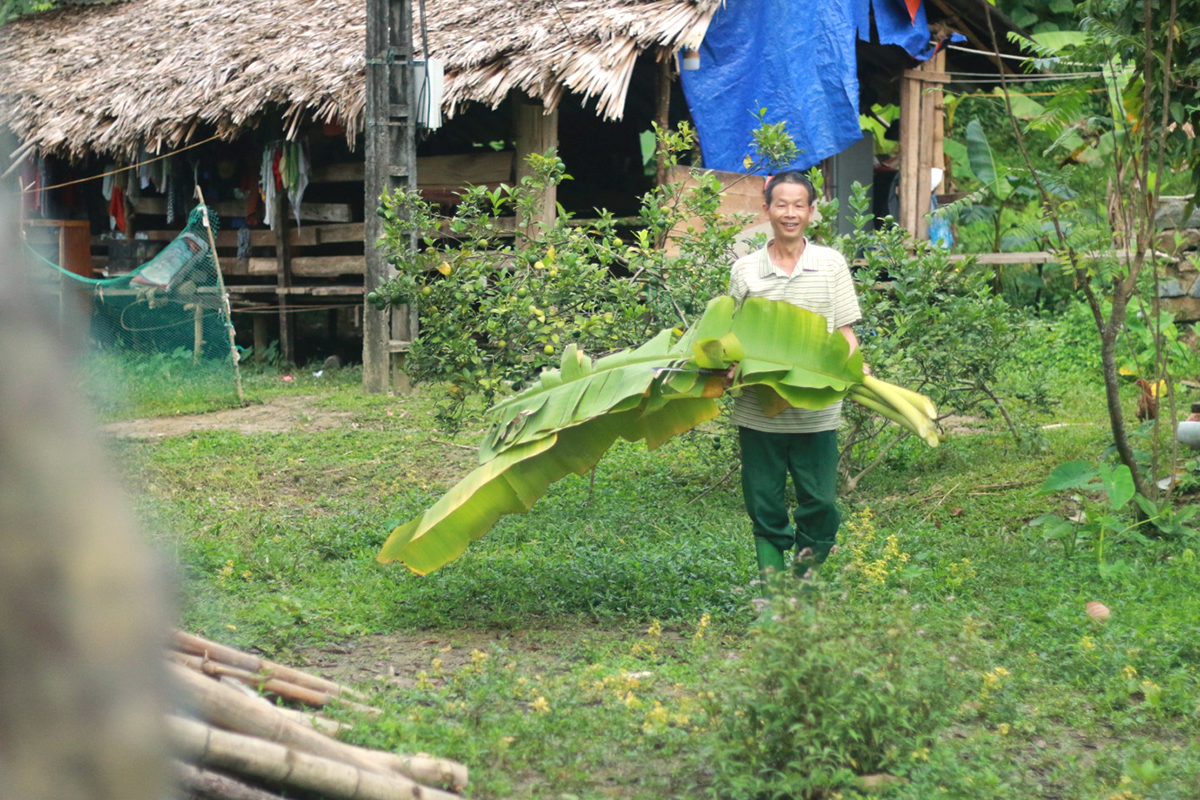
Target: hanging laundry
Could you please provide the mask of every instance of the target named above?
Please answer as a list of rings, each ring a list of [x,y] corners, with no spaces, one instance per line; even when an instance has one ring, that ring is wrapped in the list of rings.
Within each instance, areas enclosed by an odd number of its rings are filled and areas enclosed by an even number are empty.
[[[138,165],[137,169],[137,173],[139,184],[139,189],[144,190],[151,186],[152,165],[148,163],[151,157],[143,145],[139,147],[137,158]]]
[[[264,151],[260,171],[260,190],[264,203],[264,213],[267,224],[273,229],[275,217],[274,213],[276,186],[276,180],[274,175],[275,151],[274,146],[268,146]]]
[[[169,225],[174,223],[176,213],[175,208],[175,198],[173,190],[173,180],[170,172],[168,172],[165,177],[163,189],[167,199],[166,222]]]
[[[291,143],[293,150],[292,156],[289,160],[288,182],[288,197],[295,216],[297,227],[300,227],[300,208],[302,199],[309,182],[309,163],[306,152],[306,148],[303,143]]]
[[[102,196],[106,201],[110,201],[115,184],[115,175],[111,174],[116,168],[115,165],[110,163],[105,165],[104,170],[105,175],[102,180],[101,189]]]
[[[123,233],[127,230],[126,224],[124,202],[124,192],[120,186],[113,186],[109,205],[110,230],[118,230]]]
[[[251,243],[250,229],[244,226],[238,229],[237,236],[237,253],[236,257],[239,262],[245,261],[249,258]]]

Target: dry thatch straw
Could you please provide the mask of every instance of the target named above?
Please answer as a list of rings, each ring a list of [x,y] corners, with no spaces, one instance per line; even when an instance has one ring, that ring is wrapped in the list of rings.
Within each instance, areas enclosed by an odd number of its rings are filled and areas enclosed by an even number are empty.
[[[351,144],[364,123],[365,3],[361,0],[264,0],[241,4],[226,0],[130,0],[110,5],[72,7],[30,16],[0,27],[0,125],[8,126],[27,147],[76,159],[93,152],[132,158],[140,146],[155,154],[189,142],[202,124],[227,140],[277,114],[290,137],[307,121],[343,123]],[[652,47],[673,50],[700,43],[719,0],[426,0],[429,53],[446,64],[445,112],[451,116],[467,102],[480,102],[495,108],[513,90],[521,90],[554,109],[567,91],[594,101],[601,117],[620,119],[636,56]],[[414,16],[414,38],[418,55],[422,52],[419,14]]]

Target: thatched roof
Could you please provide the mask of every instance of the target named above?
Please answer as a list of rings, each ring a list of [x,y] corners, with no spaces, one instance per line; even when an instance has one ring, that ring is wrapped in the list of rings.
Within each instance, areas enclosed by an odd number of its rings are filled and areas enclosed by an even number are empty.
[[[228,139],[266,113],[281,113],[291,133],[305,120],[342,122],[351,138],[363,126],[366,0],[130,0],[118,4],[67,8],[23,18],[0,28],[0,119],[27,147],[75,158],[91,152],[130,155],[142,144],[154,153],[191,141],[202,124]],[[446,63],[445,111],[451,115],[467,101],[496,106],[515,88],[555,106],[567,91],[595,100],[600,116],[620,118],[637,54],[649,48],[698,44],[721,0],[425,0],[430,54]],[[414,20],[414,42],[421,49],[419,20]]]

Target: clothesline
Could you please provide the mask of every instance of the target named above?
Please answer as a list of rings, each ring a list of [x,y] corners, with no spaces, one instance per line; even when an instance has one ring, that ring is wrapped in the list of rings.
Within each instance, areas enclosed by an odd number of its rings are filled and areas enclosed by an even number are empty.
[[[102,173],[54,185],[41,187],[22,187],[20,191],[6,193],[5,196],[14,196],[37,193],[66,187],[108,177],[165,159],[177,154],[200,146],[220,138],[219,136],[213,136],[207,139],[179,148],[175,150],[128,166],[116,168]]]
[[[997,94],[980,94],[972,92],[955,95],[961,99],[976,98],[995,100],[1004,100],[1003,95]],[[1012,95],[1020,97],[1039,97],[1058,96],[1068,93],[1063,91],[1061,92],[1013,92]],[[1072,90],[1073,92],[1094,93],[1109,92],[1108,87],[1100,88],[1078,90]]]

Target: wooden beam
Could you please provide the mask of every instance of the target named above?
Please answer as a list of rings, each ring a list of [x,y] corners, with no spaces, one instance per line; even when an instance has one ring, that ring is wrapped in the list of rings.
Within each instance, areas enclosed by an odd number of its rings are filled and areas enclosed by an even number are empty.
[[[293,246],[312,246],[331,243],[360,242],[364,236],[364,224],[359,222],[311,225],[288,229],[288,242]],[[276,234],[269,229],[255,230],[250,231],[251,247],[273,247],[276,241]],[[219,248],[233,248],[237,247],[238,231],[225,229],[216,233],[216,243]],[[178,230],[160,230],[144,230],[145,238],[150,241],[171,241],[180,234]],[[93,246],[100,246],[106,243],[103,237],[92,237],[91,242]]]
[[[301,256],[289,258],[290,276],[297,277],[330,277],[342,275],[363,275],[365,271],[365,257],[360,255],[335,255],[333,256]],[[248,275],[268,275],[277,273],[278,259],[256,257],[248,260]]]
[[[359,161],[323,164],[316,166],[312,169],[310,176],[310,183],[317,184],[346,182],[347,183],[359,183],[365,181],[365,161]]]
[[[942,63],[944,63],[944,49],[934,59],[922,65],[916,69],[905,70],[903,76],[920,82],[941,84],[952,82],[952,77],[947,73],[934,68],[925,69],[926,65],[933,65],[940,55]]]
[[[349,204],[327,203],[300,203],[300,218],[305,221],[340,223],[352,222],[353,217],[352,208]],[[167,197],[142,197],[137,200],[137,211],[142,214],[165,215],[167,208]],[[241,201],[223,201],[212,204],[220,218],[244,217],[245,213],[245,204]]]
[[[456,187],[489,183],[512,182],[514,174],[514,150],[500,151],[483,151],[465,154],[423,157],[417,159],[418,178],[417,183],[418,189],[443,186]]]
[[[933,166],[942,169],[944,174],[944,182],[950,177],[946,173],[946,162],[944,149],[945,110],[944,93],[940,84],[931,93],[930,97],[934,106],[933,135],[932,153],[933,157]],[[932,60],[932,69],[935,73],[944,72],[946,59],[946,50],[944,49],[936,54]],[[946,189],[946,183],[942,183],[942,189]]]
[[[366,54],[365,156],[364,177],[365,231],[364,249],[365,261],[364,290],[371,293],[396,273],[378,243],[383,233],[382,221],[375,212],[382,195],[400,188],[416,189],[415,123],[410,112],[416,101],[413,76],[412,10],[410,0],[366,0]],[[388,388],[390,368],[396,359],[387,349],[393,326],[392,313],[363,303],[363,388],[369,392],[382,392]],[[415,248],[416,242],[412,236],[408,245]]]
[[[364,294],[362,285],[331,285],[327,284],[304,286],[292,286],[281,289],[275,285],[263,284],[254,285],[230,285],[226,287],[232,295],[263,294],[298,296],[344,297],[359,296]],[[235,314],[239,309],[234,309]]]
[[[514,151],[510,150],[500,151],[482,150],[470,153],[421,157],[417,159],[418,187],[437,186],[452,186],[457,187],[496,182],[512,182]],[[365,162],[347,162],[327,165],[313,170],[311,181],[315,183],[342,182],[363,182],[365,178]]]
[[[917,210],[916,223],[916,237],[923,240],[928,238],[929,215],[932,196],[932,171],[935,161],[933,153],[935,113],[935,92],[940,94],[940,83],[935,88],[916,82],[915,86],[919,99],[918,153],[919,152],[916,195]],[[933,63],[927,61],[919,71],[932,74]]]

